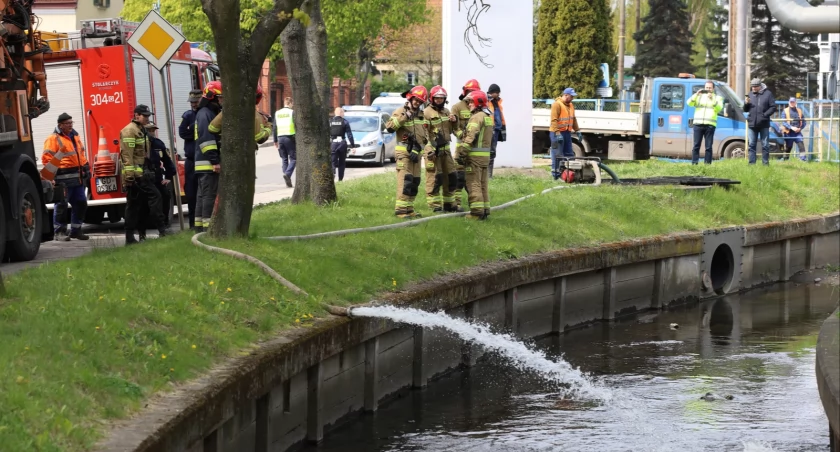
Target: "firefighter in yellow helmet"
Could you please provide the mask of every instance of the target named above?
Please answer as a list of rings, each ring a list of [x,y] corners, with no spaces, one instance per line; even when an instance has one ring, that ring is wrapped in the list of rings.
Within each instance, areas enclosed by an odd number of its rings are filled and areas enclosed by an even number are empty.
[[[416,86],[402,94],[407,100],[404,106],[395,110],[386,125],[386,129],[390,133],[396,132],[397,141],[395,154],[397,169],[397,189],[395,211],[395,215],[401,218],[416,218],[422,216],[414,211],[414,202],[420,183],[421,171],[420,162],[421,152],[427,144],[427,131],[428,123],[424,118],[421,106],[426,102],[428,93],[424,86]]]
[[[459,102],[452,106],[451,110],[451,114],[455,116],[457,121],[453,132],[460,144],[462,138],[472,114],[465,98],[469,93],[480,89],[480,83],[476,80],[471,78],[462,88],[462,93],[459,97]],[[456,163],[457,188],[454,193],[456,207],[456,211],[462,211],[461,207],[462,199],[462,191],[465,187],[465,167]]]
[[[457,150],[457,162],[465,167],[466,177],[466,187],[468,194],[470,212],[467,216],[468,219],[478,219],[485,220],[489,215],[488,171],[494,124],[492,114],[489,110],[487,95],[481,91],[473,91],[465,97],[472,113]]]
[[[429,106],[423,112],[424,117],[429,123],[429,145],[433,153],[427,152],[426,163],[426,179],[425,183],[427,202],[433,212],[452,212],[456,211],[454,192],[457,187],[456,167],[450,149],[451,136],[457,124],[457,118],[445,107],[447,92],[440,86],[434,86],[430,93],[431,100]]]

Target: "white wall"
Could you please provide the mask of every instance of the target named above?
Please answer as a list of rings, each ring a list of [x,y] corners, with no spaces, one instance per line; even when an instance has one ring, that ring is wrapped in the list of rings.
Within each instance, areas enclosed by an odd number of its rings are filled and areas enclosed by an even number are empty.
[[[443,85],[449,94],[450,106],[458,101],[462,86],[469,79],[477,79],[485,92],[492,83],[499,85],[503,101],[507,131],[507,141],[498,145],[495,166],[532,167],[531,125],[532,121],[532,41],[533,9],[530,4],[523,8],[523,0],[483,0],[493,6],[481,13],[475,22],[481,36],[493,40],[483,47],[474,33],[469,36],[474,46],[492,68],[487,68],[465,44],[463,35],[469,26],[467,5],[473,5],[472,1],[462,3],[457,0],[442,0],[443,42],[442,56],[443,68]]]
[[[40,31],[46,31],[67,32],[74,31],[79,29],[78,23],[76,19],[76,13],[74,9],[43,9],[33,8],[33,14],[37,15],[40,19],[37,29]]]

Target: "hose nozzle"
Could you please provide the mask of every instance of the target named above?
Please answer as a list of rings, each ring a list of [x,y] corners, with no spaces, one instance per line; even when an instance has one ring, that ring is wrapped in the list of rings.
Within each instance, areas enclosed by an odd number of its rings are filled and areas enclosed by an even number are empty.
[[[350,317],[350,308],[341,307],[330,305],[323,305],[326,311],[333,315],[340,316]]]

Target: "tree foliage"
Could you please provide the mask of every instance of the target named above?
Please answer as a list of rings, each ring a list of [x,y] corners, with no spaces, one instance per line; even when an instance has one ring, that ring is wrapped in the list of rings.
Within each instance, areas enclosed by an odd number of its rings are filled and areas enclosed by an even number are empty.
[[[381,50],[376,39],[386,27],[401,29],[424,20],[426,13],[424,0],[407,0],[396,2],[385,0],[322,0],[321,7],[329,39],[328,54],[328,68],[332,76],[347,78],[354,76],[358,65],[360,48],[375,53]],[[213,37],[207,17],[197,13],[201,8],[201,0],[160,0],[160,14],[172,24],[181,24],[186,38],[190,41],[213,42]],[[246,35],[252,31],[263,13],[272,7],[272,0],[242,0],[241,5],[241,26]],[[126,0],[120,16],[128,20],[139,21],[153,8],[154,0]],[[281,42],[275,39],[268,56],[273,62],[283,59]]]
[[[596,88],[602,77],[599,64],[607,63],[614,69],[616,64],[610,8],[607,0],[541,0],[537,29],[536,45],[534,49],[534,96],[544,98],[557,96],[566,87],[573,86],[581,97],[595,97]]]
[[[322,9],[329,39],[328,65],[332,75],[344,78],[348,78],[356,74],[356,69],[361,63],[370,62],[374,56],[384,48],[385,43],[379,38],[386,29],[403,30],[414,24],[426,20],[425,0],[402,0],[398,2],[386,0],[322,0]]]
[[[703,47],[705,68],[708,72],[708,78],[724,81],[727,79],[728,71],[728,60],[727,56],[728,42],[728,30],[723,28],[728,24],[729,13],[727,7],[729,0],[724,0],[721,5],[715,4],[709,11],[708,27],[704,35],[701,39]]]
[[[685,0],[649,0],[650,12],[642,21],[642,29],[633,36],[640,43],[635,64],[632,71],[636,79],[631,89],[639,91],[645,77],[670,77],[682,72],[693,72],[694,68],[691,63],[693,35],[689,28],[689,16]]]
[[[798,92],[806,92],[806,73],[816,71],[818,67],[818,53],[815,34],[802,33],[781,26],[771,14],[764,0],[753,0],[752,7],[751,50],[752,56],[751,71],[752,77],[759,77],[775,95],[777,99],[793,96]]]

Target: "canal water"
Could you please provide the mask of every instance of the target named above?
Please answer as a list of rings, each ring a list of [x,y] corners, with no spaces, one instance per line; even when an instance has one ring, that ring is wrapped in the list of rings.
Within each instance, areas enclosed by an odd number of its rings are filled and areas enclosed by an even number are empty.
[[[562,358],[581,370],[596,385],[610,390],[613,400],[607,404],[567,397],[567,387],[511,365],[498,354],[491,354],[475,367],[432,381],[425,390],[405,390],[399,399],[383,404],[375,414],[361,416],[331,432],[321,444],[304,448],[308,451],[637,451],[757,451],[822,452],[829,450],[827,420],[821,406],[815,380],[815,344],[821,323],[838,304],[838,287],[788,283],[660,312],[644,314],[612,324],[597,324],[559,336],[548,337],[529,344],[557,362]],[[710,401],[700,398],[710,392]]]

